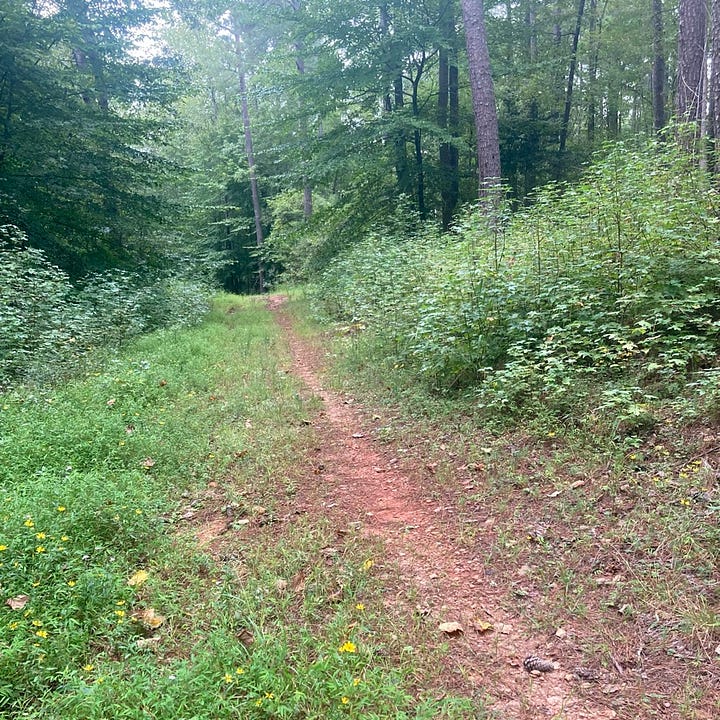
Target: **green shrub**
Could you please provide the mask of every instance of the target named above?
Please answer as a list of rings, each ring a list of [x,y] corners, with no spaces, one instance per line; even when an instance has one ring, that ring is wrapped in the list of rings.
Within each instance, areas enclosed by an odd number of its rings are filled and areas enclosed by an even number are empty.
[[[0,387],[16,380],[47,380],[57,374],[77,369],[92,348],[119,345],[138,335],[163,327],[181,327],[197,322],[209,310],[208,289],[199,283],[176,277],[152,276],[115,270],[90,275],[75,288],[64,272],[47,261],[42,252],[27,246],[27,237],[14,226],[1,226],[0,231]]]
[[[561,413],[571,410],[581,396],[588,397],[605,383],[633,377],[630,386],[643,386],[648,393],[716,363],[720,337],[720,250],[717,243],[716,196],[705,174],[674,148],[633,149],[619,145],[600,158],[577,187],[551,186],[539,193],[532,207],[489,223],[475,207],[467,210],[451,235],[443,237],[425,229],[411,236],[377,232],[331,263],[319,280],[318,296],[329,313],[348,322],[369,327],[385,353],[437,389],[475,388],[481,406],[492,412],[517,413],[539,401]]]

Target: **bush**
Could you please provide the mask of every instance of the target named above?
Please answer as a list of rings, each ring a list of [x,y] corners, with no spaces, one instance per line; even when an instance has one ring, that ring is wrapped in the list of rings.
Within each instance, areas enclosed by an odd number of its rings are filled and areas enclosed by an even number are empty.
[[[654,147],[638,150],[616,145],[589,170],[583,182],[575,187],[551,186],[541,192],[532,207],[491,223],[475,208],[468,209],[451,235],[442,237],[426,229],[409,236],[374,233],[349,252],[332,262],[320,279],[318,295],[327,310],[340,319],[368,326],[389,354],[437,390],[474,387],[481,405],[492,412],[516,412],[539,401],[565,413],[576,405],[579,380],[598,389],[624,378],[635,378],[629,385],[653,389],[716,363],[720,337],[720,252],[716,237],[715,195],[704,173],[674,149]]]
[[[118,346],[131,338],[158,328],[186,326],[198,321],[209,310],[209,290],[202,284],[175,277],[150,276],[116,270],[90,275],[75,288],[64,272],[47,261],[41,251],[29,247],[26,235],[13,226],[1,226],[0,231],[0,388],[12,381],[33,379],[41,380],[77,367],[90,351],[97,347]]]

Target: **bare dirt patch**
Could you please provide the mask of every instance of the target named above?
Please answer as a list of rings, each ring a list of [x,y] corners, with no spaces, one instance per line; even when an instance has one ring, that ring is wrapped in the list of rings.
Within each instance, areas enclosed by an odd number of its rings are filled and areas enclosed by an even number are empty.
[[[442,678],[444,686],[485,696],[501,717],[522,720],[553,718],[568,720],[607,720],[626,716],[613,705],[613,696],[621,690],[573,664],[573,655],[564,656],[562,636],[539,636],[530,630],[521,614],[508,608],[507,591],[489,578],[482,554],[457,542],[457,508],[441,495],[427,493],[391,452],[374,441],[369,423],[355,401],[327,388],[322,379],[322,354],[295,333],[282,296],[272,296],[267,303],[286,334],[293,358],[292,372],[306,384],[308,391],[322,400],[323,408],[313,422],[318,438],[313,467],[298,490],[297,502],[308,512],[331,518],[338,528],[351,527],[381,542],[385,556],[374,558],[378,571],[387,573],[388,603],[402,605],[437,627],[438,642],[449,642],[448,663]],[[522,665],[527,656],[538,656],[557,664],[554,672],[530,674]],[[445,633],[438,627],[442,623],[458,623],[462,631]]]

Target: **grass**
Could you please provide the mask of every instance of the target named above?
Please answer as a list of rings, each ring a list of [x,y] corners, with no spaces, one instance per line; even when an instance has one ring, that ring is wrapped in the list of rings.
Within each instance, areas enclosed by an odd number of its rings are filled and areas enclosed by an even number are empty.
[[[335,381],[344,391],[362,399],[377,418],[376,435],[403,452],[409,466],[427,468],[418,482],[427,497],[443,496],[458,509],[456,526],[446,532],[484,561],[496,587],[507,588],[503,604],[508,612],[518,613],[537,634],[552,638],[559,628],[566,639],[555,644],[565,666],[592,667],[610,684],[618,682],[616,663],[623,669],[624,708],[635,707],[647,717],[665,716],[671,706],[680,718],[695,718],[703,707],[720,713],[717,667],[720,632],[717,609],[720,597],[716,422],[712,398],[695,402],[689,414],[682,394],[657,401],[651,410],[660,422],[620,434],[611,418],[597,423],[580,403],[565,421],[538,413],[520,426],[505,422],[488,425],[471,396],[439,397],[385,360],[383,347],[370,335],[350,335],[339,330],[334,339]]]
[[[388,611],[382,600],[382,580],[370,561],[378,550],[351,532],[341,537],[328,523],[312,522],[293,512],[293,494],[313,432],[306,422],[316,405],[302,398],[295,380],[285,372],[288,352],[262,303],[223,295],[206,322],[197,328],[146,336],[84,377],[55,388],[19,388],[0,397],[0,586],[0,717],[46,720],[221,718],[486,718],[482,705],[465,698],[432,699],[432,651],[423,665],[407,648],[429,640]]]

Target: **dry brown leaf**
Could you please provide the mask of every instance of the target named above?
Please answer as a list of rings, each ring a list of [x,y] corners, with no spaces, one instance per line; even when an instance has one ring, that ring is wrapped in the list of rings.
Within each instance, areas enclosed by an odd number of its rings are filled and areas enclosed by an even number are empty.
[[[22,594],[13,598],[7,599],[6,604],[13,610],[19,610],[23,609],[30,600],[30,596]]]
[[[165,617],[159,614],[152,608],[147,608],[142,610],[138,610],[132,613],[132,617],[139,622],[140,622],[146,627],[153,630],[159,628],[166,621]]]
[[[507,635],[511,634],[513,629],[511,625],[503,623],[498,623],[495,627],[497,631],[503,634]]]
[[[250,645],[254,643],[255,639],[253,633],[249,630],[243,627],[236,635],[237,639],[242,643],[246,645]]]
[[[302,594],[304,592],[306,583],[305,574],[300,570],[293,578],[291,582],[291,586],[294,593],[298,594]]]
[[[156,464],[154,459],[150,458],[152,457],[147,457],[141,461],[140,465],[145,468],[151,468]]]
[[[464,632],[462,626],[457,622],[447,622],[439,624],[438,629],[442,632],[448,635],[458,635]]]
[[[160,642],[161,639],[160,636],[153,636],[148,638],[140,638],[135,641],[135,645],[139,648],[155,649]]]

